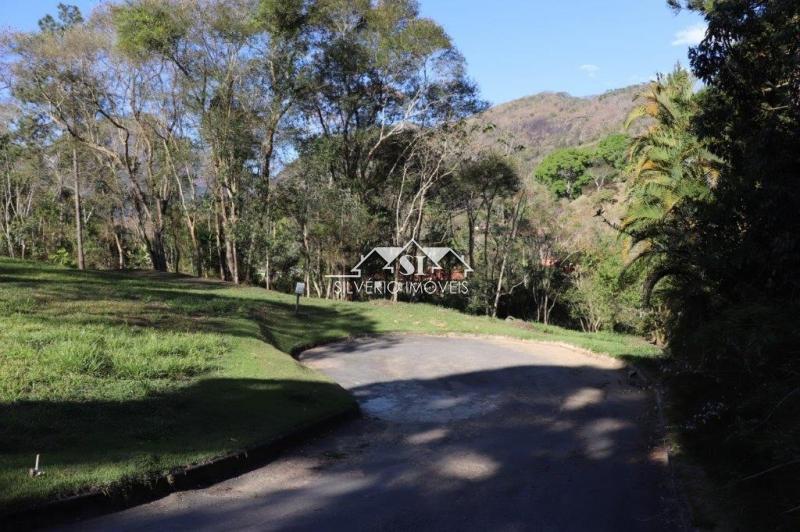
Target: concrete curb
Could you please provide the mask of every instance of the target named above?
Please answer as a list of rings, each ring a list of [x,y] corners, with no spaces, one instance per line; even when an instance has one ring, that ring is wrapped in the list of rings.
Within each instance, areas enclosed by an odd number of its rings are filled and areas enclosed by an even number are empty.
[[[211,459],[207,462],[178,469],[149,480],[142,480],[132,485],[114,486],[105,490],[96,490],[45,503],[6,515],[1,516],[0,530],[27,530],[69,523],[118,511],[159,499],[175,492],[204,487],[254,470],[274,460],[287,450],[312,438],[319,436],[345,422],[361,416],[359,406],[355,402],[351,408],[307,423],[296,429],[265,442]]]

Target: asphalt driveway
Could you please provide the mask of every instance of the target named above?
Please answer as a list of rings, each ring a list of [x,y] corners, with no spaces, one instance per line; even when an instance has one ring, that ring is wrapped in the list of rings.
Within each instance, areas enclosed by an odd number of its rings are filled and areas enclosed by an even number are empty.
[[[564,347],[511,340],[413,336],[390,336],[350,341],[306,351],[301,361],[327,374],[356,395],[365,416],[299,448],[267,466],[206,489],[176,493],[158,501],[80,524],[80,530],[415,530],[526,530],[623,531],[680,529],[662,454],[655,449],[653,400],[649,393],[631,385],[619,361],[589,356]]]

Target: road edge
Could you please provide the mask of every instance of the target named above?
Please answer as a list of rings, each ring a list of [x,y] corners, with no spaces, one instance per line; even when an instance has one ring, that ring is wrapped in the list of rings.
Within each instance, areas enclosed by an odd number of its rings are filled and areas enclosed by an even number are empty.
[[[1,516],[0,530],[30,530],[50,526],[67,524],[119,511],[157,500],[176,492],[205,487],[240,475],[261,467],[273,461],[290,449],[322,435],[361,415],[358,404],[354,402],[344,410],[308,422],[267,441],[210,459],[203,463],[179,468],[149,480],[143,479],[132,484],[117,485],[47,502]]]

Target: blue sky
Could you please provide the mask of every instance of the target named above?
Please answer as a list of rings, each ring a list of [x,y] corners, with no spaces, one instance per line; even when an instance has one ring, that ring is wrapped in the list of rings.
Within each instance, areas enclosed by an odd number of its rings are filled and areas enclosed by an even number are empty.
[[[470,73],[478,82],[485,97],[493,103],[499,103],[546,90],[567,92],[580,96],[595,94],[647,80],[656,73],[670,70],[678,61],[687,66],[688,42],[695,43],[704,28],[702,18],[690,13],[682,12],[676,16],[666,5],[665,0],[432,0],[421,0],[421,13],[441,23],[467,59]]]
[[[674,14],[666,5],[665,0],[426,0],[419,0],[422,15],[434,19],[444,27],[467,60],[470,74],[478,83],[485,98],[495,104],[543,91],[564,91],[580,97],[648,80],[657,72],[669,71],[677,61],[687,64],[688,45],[696,43],[703,32],[703,19],[690,13]],[[38,19],[48,13],[55,13],[58,0],[22,0],[12,3],[5,0],[0,20],[0,26],[34,30]],[[78,6],[87,14],[99,0],[61,0]]]

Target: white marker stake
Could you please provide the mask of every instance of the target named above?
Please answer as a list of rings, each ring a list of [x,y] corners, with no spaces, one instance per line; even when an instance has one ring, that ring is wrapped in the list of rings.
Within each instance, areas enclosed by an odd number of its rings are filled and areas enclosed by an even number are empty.
[[[29,476],[33,478],[37,477],[44,474],[44,472],[39,469],[40,459],[40,455],[36,453],[34,468],[30,469],[29,470]]]

